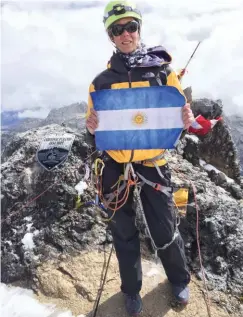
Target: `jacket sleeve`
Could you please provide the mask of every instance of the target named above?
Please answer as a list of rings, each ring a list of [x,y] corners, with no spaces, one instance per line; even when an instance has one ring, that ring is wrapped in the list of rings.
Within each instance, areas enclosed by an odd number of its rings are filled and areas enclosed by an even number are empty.
[[[86,115],[86,119],[89,117],[90,113],[90,109],[93,108],[93,102],[91,96],[91,94],[90,93],[95,91],[95,88],[93,83],[91,83],[89,87],[88,101],[88,105]]]
[[[186,97],[182,88],[181,84],[175,71],[169,66],[168,65],[166,69],[167,77],[167,86],[171,86],[176,87],[185,98],[186,98]]]
[[[91,108],[93,108],[93,102],[90,93],[95,91],[95,89],[93,83],[89,86],[88,100],[88,104],[86,114],[86,122],[88,118],[89,117]],[[95,146],[95,136],[90,133],[86,126],[86,130],[85,139],[86,143],[92,147],[93,149]]]

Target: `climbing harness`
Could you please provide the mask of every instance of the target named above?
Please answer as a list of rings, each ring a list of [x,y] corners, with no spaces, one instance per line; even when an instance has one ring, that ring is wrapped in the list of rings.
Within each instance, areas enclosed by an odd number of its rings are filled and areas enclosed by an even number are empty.
[[[136,182],[135,187],[135,193],[139,207],[144,223],[146,232],[149,237],[154,251],[155,259],[158,260],[158,251],[160,250],[164,250],[170,246],[175,240],[178,237],[179,233],[178,228],[179,222],[176,223],[176,226],[174,234],[170,242],[167,243],[160,247],[158,247],[155,243],[150,231],[144,211],[143,205],[140,196],[140,194],[142,187],[145,183],[150,186],[154,188],[155,190],[160,191],[166,195],[168,197],[172,195],[172,187],[166,187],[156,183],[150,181],[137,172],[136,174],[131,163],[127,163],[127,168],[131,169],[134,176],[137,174],[142,181],[142,182],[138,184]],[[159,168],[155,160],[154,162],[155,166],[156,166],[156,164],[159,170]],[[160,170],[159,176],[161,174],[164,179],[164,176],[162,175]]]
[[[174,234],[170,242],[161,246],[157,246],[154,241],[149,228],[144,211],[143,205],[140,197],[140,193],[143,185],[146,184],[168,196],[171,196],[173,192],[173,188],[160,185],[149,180],[139,173],[134,171],[133,164],[143,164],[144,161],[129,163],[125,163],[124,175],[121,175],[117,183],[112,186],[113,189],[117,184],[116,190],[112,193],[103,196],[101,192],[102,186],[100,186],[100,181],[102,184],[102,175],[105,163],[102,159],[96,161],[97,166],[95,170],[99,180],[97,181],[98,186],[97,199],[96,203],[103,206],[104,209],[108,208],[113,210],[113,214],[109,219],[105,219],[106,222],[111,221],[117,211],[125,204],[128,197],[127,193],[132,185],[134,188],[134,192],[145,227],[145,231],[150,239],[156,261],[158,258],[158,251],[167,249],[176,239],[179,236],[180,214],[179,208],[173,198],[173,200],[175,207],[175,229]],[[199,211],[196,198],[196,191],[195,186],[191,180],[190,182],[193,189],[196,211],[197,220],[196,227],[196,235],[200,265],[203,276],[204,284],[206,292],[205,297],[205,301],[209,317],[211,317],[210,303],[204,270],[201,257],[199,231]],[[149,160],[157,170],[162,180],[164,177],[155,161],[165,156],[164,154],[160,156]],[[104,285],[106,279],[103,279],[102,286],[97,294],[98,298],[96,302],[94,317],[96,316],[98,305]],[[119,195],[124,191],[126,192],[119,201]],[[107,262],[106,273],[109,265]],[[114,247],[112,246],[110,257]],[[188,196],[188,189],[186,192]]]
[[[115,188],[113,192],[108,194],[103,195],[102,190],[102,178],[103,170],[105,166],[104,160],[97,158],[94,165],[95,167],[94,169],[96,177],[96,205],[100,206],[101,205],[113,212],[109,219],[105,218],[102,219],[106,222],[108,222],[112,220],[116,212],[126,203],[129,196],[130,191],[130,187],[133,186],[134,190],[135,197],[138,203],[140,212],[145,226],[145,231],[149,238],[150,238],[156,261],[158,258],[157,254],[159,250],[164,250],[170,246],[175,240],[179,234],[178,227],[180,222],[179,218],[178,213],[175,213],[175,217],[176,221],[174,234],[172,238],[169,242],[162,246],[157,246],[154,241],[151,234],[146,218],[144,211],[143,205],[141,200],[140,195],[142,187],[146,184],[154,189],[154,190],[159,191],[166,195],[167,197],[171,196],[173,192],[173,188],[168,186],[164,186],[158,183],[153,182],[147,179],[139,173],[134,171],[133,164],[144,164],[145,161],[136,161],[132,163],[126,163],[124,166],[124,174],[120,176],[118,180],[111,188]],[[147,164],[149,162],[153,164],[162,180],[164,177],[156,161],[164,158],[165,152],[151,159],[146,160]],[[122,197],[119,195],[122,194]]]
[[[148,180],[139,173],[134,171],[133,164],[144,164],[144,162],[142,161],[124,164],[124,175],[121,175],[116,183],[112,187],[113,189],[116,185],[116,188],[113,193],[103,195],[102,190],[102,176],[105,165],[104,159],[97,158],[94,165],[94,170],[96,178],[96,195],[95,204],[100,207],[104,208],[108,208],[114,212],[109,219],[102,219],[107,222],[111,221],[115,214],[126,202],[130,191],[130,187],[134,185],[134,190],[135,196],[139,204],[139,208],[144,222],[146,234],[149,236],[155,254],[155,258],[157,261],[157,254],[159,250],[164,250],[172,244],[179,235],[178,227],[180,221],[176,221],[174,234],[170,242],[158,247],[153,240],[145,215],[143,205],[140,197],[140,193],[143,185],[146,184],[170,197],[173,191],[171,187],[163,186]],[[98,291],[95,303],[93,309],[92,317],[96,317],[100,300],[104,287],[112,253],[114,249],[113,243],[112,246],[106,268],[104,278],[103,276],[104,266],[101,275],[101,285]],[[146,161],[153,163],[161,178],[164,179],[164,177],[155,161],[164,158],[164,153],[154,158]],[[123,196],[119,199],[120,194],[124,191]]]
[[[95,165],[94,167],[95,171],[95,175],[98,176],[102,176],[103,170],[105,166],[105,165],[102,159],[101,158],[97,158],[95,161]]]

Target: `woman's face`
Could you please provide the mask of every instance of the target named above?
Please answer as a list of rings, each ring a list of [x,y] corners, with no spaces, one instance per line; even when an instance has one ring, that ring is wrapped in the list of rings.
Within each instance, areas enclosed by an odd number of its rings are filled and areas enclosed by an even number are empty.
[[[118,49],[122,52],[126,54],[126,53],[130,53],[136,50],[138,46],[140,38],[139,31],[139,25],[133,18],[127,17],[128,18],[123,18],[117,21],[112,25],[111,29],[111,33],[112,39]],[[122,26],[126,26],[125,30]]]

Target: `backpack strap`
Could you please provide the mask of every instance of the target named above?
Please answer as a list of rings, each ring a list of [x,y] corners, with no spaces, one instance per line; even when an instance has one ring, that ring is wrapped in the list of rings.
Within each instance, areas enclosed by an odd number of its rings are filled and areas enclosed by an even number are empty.
[[[157,73],[156,76],[156,80],[159,85],[159,86],[163,86],[167,85],[167,74],[165,69],[166,67],[165,63],[164,66],[163,64]]]

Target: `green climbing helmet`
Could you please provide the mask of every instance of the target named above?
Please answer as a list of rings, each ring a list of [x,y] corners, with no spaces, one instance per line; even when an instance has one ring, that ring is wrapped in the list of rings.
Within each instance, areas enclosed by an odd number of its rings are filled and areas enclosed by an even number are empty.
[[[105,8],[104,13],[103,21],[105,26],[106,31],[113,23],[122,18],[128,17],[132,17],[139,20],[140,24],[142,20],[142,16],[140,12],[136,7],[135,3],[131,1],[121,0],[117,1],[113,0],[108,3]]]

